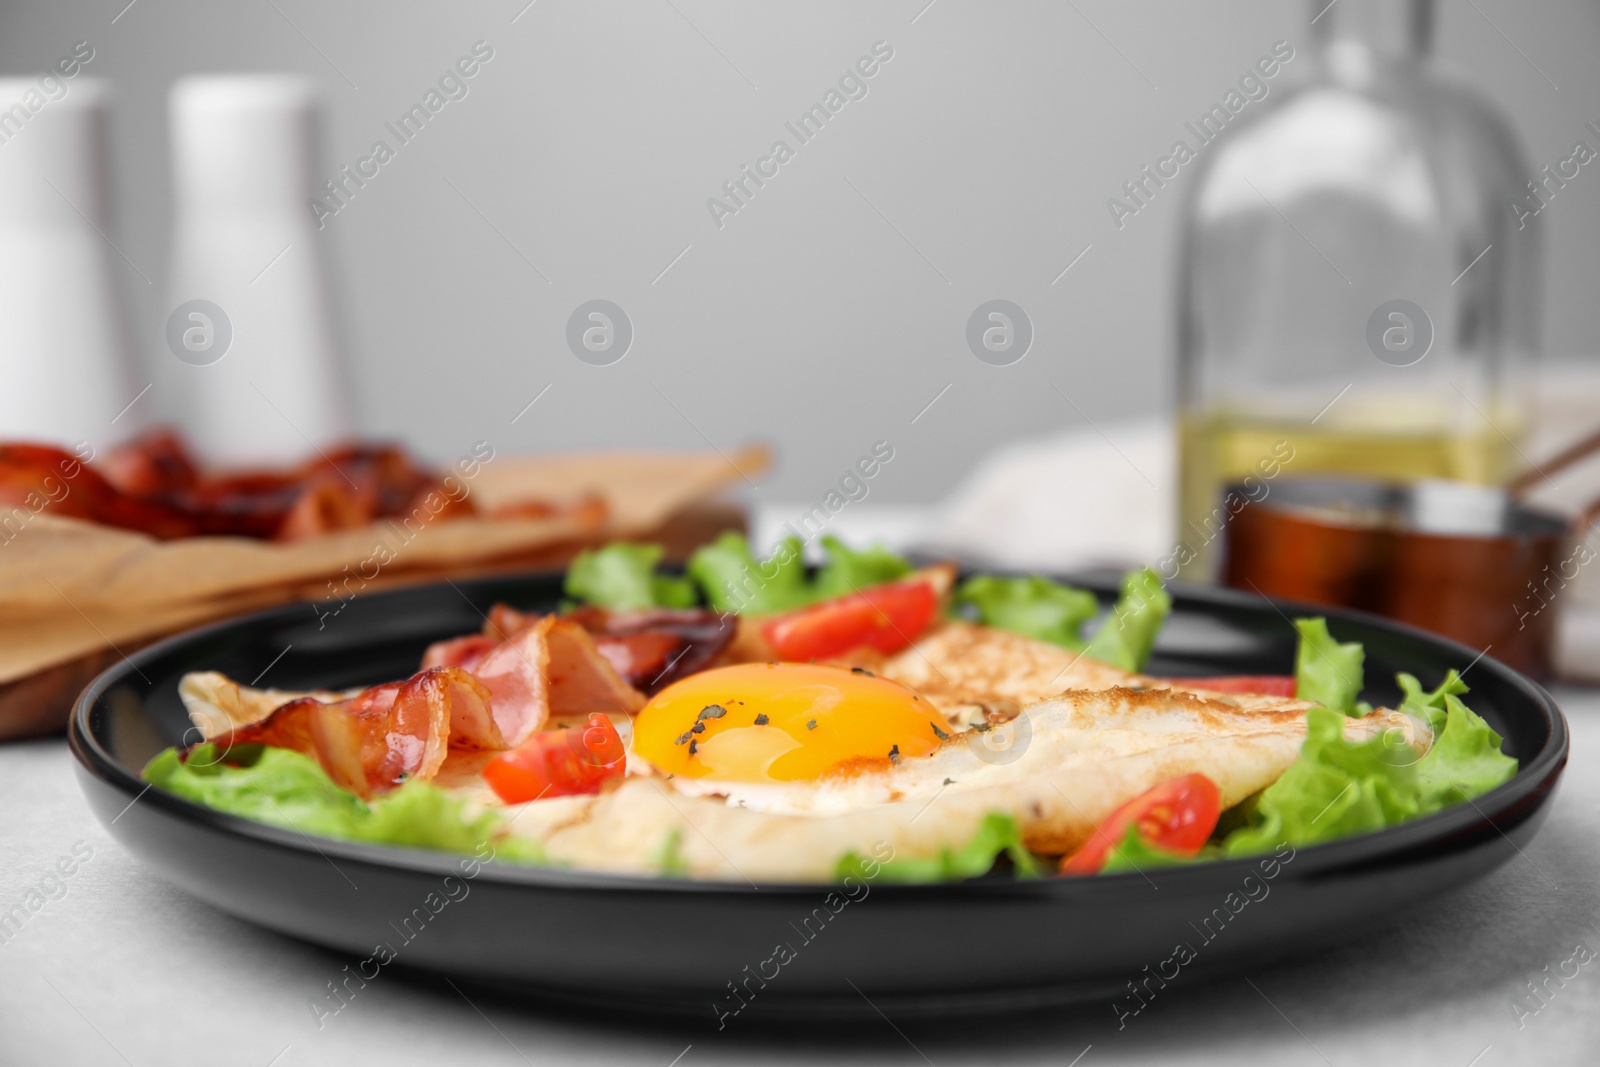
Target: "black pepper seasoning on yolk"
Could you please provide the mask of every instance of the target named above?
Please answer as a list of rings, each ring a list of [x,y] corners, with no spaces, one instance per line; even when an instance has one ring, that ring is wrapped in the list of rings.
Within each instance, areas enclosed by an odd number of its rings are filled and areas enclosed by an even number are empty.
[[[764,713],[758,713],[754,721],[754,725],[767,725],[770,721],[769,717]]]

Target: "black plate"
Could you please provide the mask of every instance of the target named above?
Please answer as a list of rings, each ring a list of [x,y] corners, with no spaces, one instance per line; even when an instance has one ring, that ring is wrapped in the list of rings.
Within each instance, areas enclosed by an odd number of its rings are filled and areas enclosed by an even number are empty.
[[[368,977],[384,964],[435,970],[527,997],[598,1003],[619,1011],[673,1011],[724,1025],[772,1015],[987,1011],[1102,996],[1136,1006],[1129,985],[1191,980],[1307,949],[1469,883],[1514,855],[1539,829],[1568,754],[1568,729],[1560,710],[1539,686],[1475,650],[1374,617],[1281,605],[1227,590],[1181,587],[1150,672],[1171,675],[1289,672],[1296,644],[1288,615],[1328,614],[1335,636],[1366,644],[1369,700],[1392,700],[1394,671],[1406,669],[1431,686],[1450,668],[1470,669],[1471,705],[1501,734],[1522,768],[1512,781],[1467,804],[1379,833],[1302,850],[1266,877],[1259,861],[1238,860],[1138,874],[1022,882],[994,877],[949,885],[874,887],[854,901],[817,886],[722,884],[487,865],[465,879],[458,856],[313,838],[213,811],[143,785],[136,773],[160,748],[183,741],[188,722],[175,691],[183,672],[206,668],[280,688],[346,687],[389,680],[412,672],[428,642],[478,629],[483,611],[496,601],[547,610],[560,598],[558,576],[537,575],[422,587],[350,600],[337,615],[321,617],[307,604],[275,609],[171,638],[104,673],[84,692],[69,731],[82,786],[95,813],[127,851],[191,894],[249,921],[346,952]],[[1078,581],[1108,598],[1112,582]]]

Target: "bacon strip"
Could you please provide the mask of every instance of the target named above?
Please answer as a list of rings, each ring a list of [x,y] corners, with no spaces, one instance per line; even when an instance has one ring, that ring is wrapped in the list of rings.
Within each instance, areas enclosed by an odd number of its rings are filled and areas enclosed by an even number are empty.
[[[330,701],[307,695],[284,702],[263,719],[207,734],[206,739],[226,749],[243,744],[263,744],[295,750],[314,757],[336,784],[366,798],[393,788],[407,780],[431,778],[443,763],[450,742],[466,747],[498,750],[508,747],[490,711],[488,689],[469,673],[458,668],[440,667],[422,671],[406,681],[371,687],[346,698]],[[240,710],[259,701],[244,698]],[[233,686],[236,696],[247,692]]]
[[[407,687],[416,686],[415,695],[431,704],[440,703],[446,708],[448,728],[446,739],[449,747],[499,751],[510,748],[511,744],[501,731],[492,710],[492,695],[487,686],[473,674],[460,668],[438,667],[424,670],[412,678]],[[407,691],[403,689],[397,703],[407,697]]]
[[[536,613],[519,611],[502,602],[497,602],[491,607],[482,630],[483,636],[499,641],[504,640],[521,631],[539,620],[542,616]]]
[[[592,637],[578,624],[554,615],[545,616],[495,646],[480,658],[473,672],[492,693],[491,708],[503,735],[513,747],[542,727],[552,714],[561,715],[601,712],[633,714],[642,708],[646,697],[625,682],[598,649]]]
[[[500,639],[479,634],[475,634],[437,642],[426,648],[421,665],[423,669],[438,666],[451,666],[463,668],[469,671],[474,670],[484,657],[500,643]]]
[[[224,746],[258,743],[293,749],[315,757],[336,783],[365,797],[389,789],[407,779],[433,777],[450,748],[498,751],[516,746],[555,717],[582,716],[595,711],[627,716],[641,709],[646,698],[621,679],[581,625],[546,615],[503,642],[477,636],[439,643],[428,650],[424,669],[410,679],[357,691],[305,693],[250,689],[214,672],[185,675],[178,691],[204,739]]]
[[[460,479],[422,468],[399,446],[355,443],[322,451],[316,459],[298,466],[218,474],[203,472],[175,431],[159,430],[109,453],[98,471],[73,455],[49,446],[0,442],[0,504],[27,506],[36,513],[48,504],[53,514],[138,530],[162,539],[207,535],[226,535],[292,541],[365,525],[380,517],[433,522],[476,513]],[[591,514],[596,504],[588,499],[571,505],[529,502],[526,507],[542,506],[550,513]]]
[[[650,696],[672,682],[708,667],[732,643],[738,626],[734,620],[711,611],[664,609],[615,611],[594,607],[581,607],[561,617],[578,624],[591,634],[599,651],[627,684]],[[502,603],[491,607],[482,636],[460,638],[430,646],[423,664],[448,663],[473,668],[484,648],[483,641],[502,639],[519,633],[540,619],[538,615],[523,613]]]

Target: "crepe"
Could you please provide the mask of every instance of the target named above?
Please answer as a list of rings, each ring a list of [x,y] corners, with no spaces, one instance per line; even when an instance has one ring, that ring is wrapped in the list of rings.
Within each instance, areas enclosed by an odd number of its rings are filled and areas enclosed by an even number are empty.
[[[1023,706],[1051,698],[1067,690],[1100,690],[1116,687],[1145,690],[1164,689],[1197,694],[1238,708],[1282,705],[1282,698],[1208,692],[1197,687],[1175,686],[1167,680],[1124,671],[1058,645],[989,626],[961,621],[940,623],[899,653],[887,655],[864,649],[834,661],[840,665],[866,669],[907,686],[932,699],[952,721],[964,726],[1002,723],[1014,717]]]
[[[901,652],[872,661],[860,656],[852,657],[846,665],[866,667],[935,699],[955,704],[976,704],[1009,701],[1021,706],[1070,689],[1103,689],[1136,681],[1139,677],[1056,645],[981,624],[955,621],[936,626]]]
[[[966,845],[987,815],[999,812],[1016,820],[1027,848],[1050,856],[1072,852],[1115,808],[1160,783],[1188,773],[1203,773],[1217,783],[1225,809],[1273,783],[1300,756],[1307,704],[1291,701],[1249,708],[1181,693],[1120,689],[1069,692],[1024,709],[1020,718],[1032,725],[1032,740],[1014,761],[985,759],[972,734],[954,736],[927,760],[867,761],[821,781],[772,786],[724,785],[730,796],[690,795],[709,783],[631,777],[607,795],[538,802],[513,812],[512,832],[538,840],[554,864],[630,873],[658,873],[668,848],[691,877],[723,880],[824,882],[836,879],[838,860],[847,853],[925,859]],[[1432,741],[1426,725],[1401,712],[1379,711],[1345,725],[1346,737],[1362,741],[1395,729],[1419,752]]]

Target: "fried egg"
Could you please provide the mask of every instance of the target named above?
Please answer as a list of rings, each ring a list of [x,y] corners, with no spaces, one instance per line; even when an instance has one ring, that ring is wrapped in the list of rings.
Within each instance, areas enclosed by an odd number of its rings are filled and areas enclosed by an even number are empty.
[[[932,703],[904,685],[862,671],[818,664],[760,663],[738,665],[701,672],[668,686],[648,702],[634,722],[634,754],[685,787],[684,792],[714,792],[714,782],[753,785],[814,781],[838,769],[877,760],[885,766],[932,754],[955,729]]]

